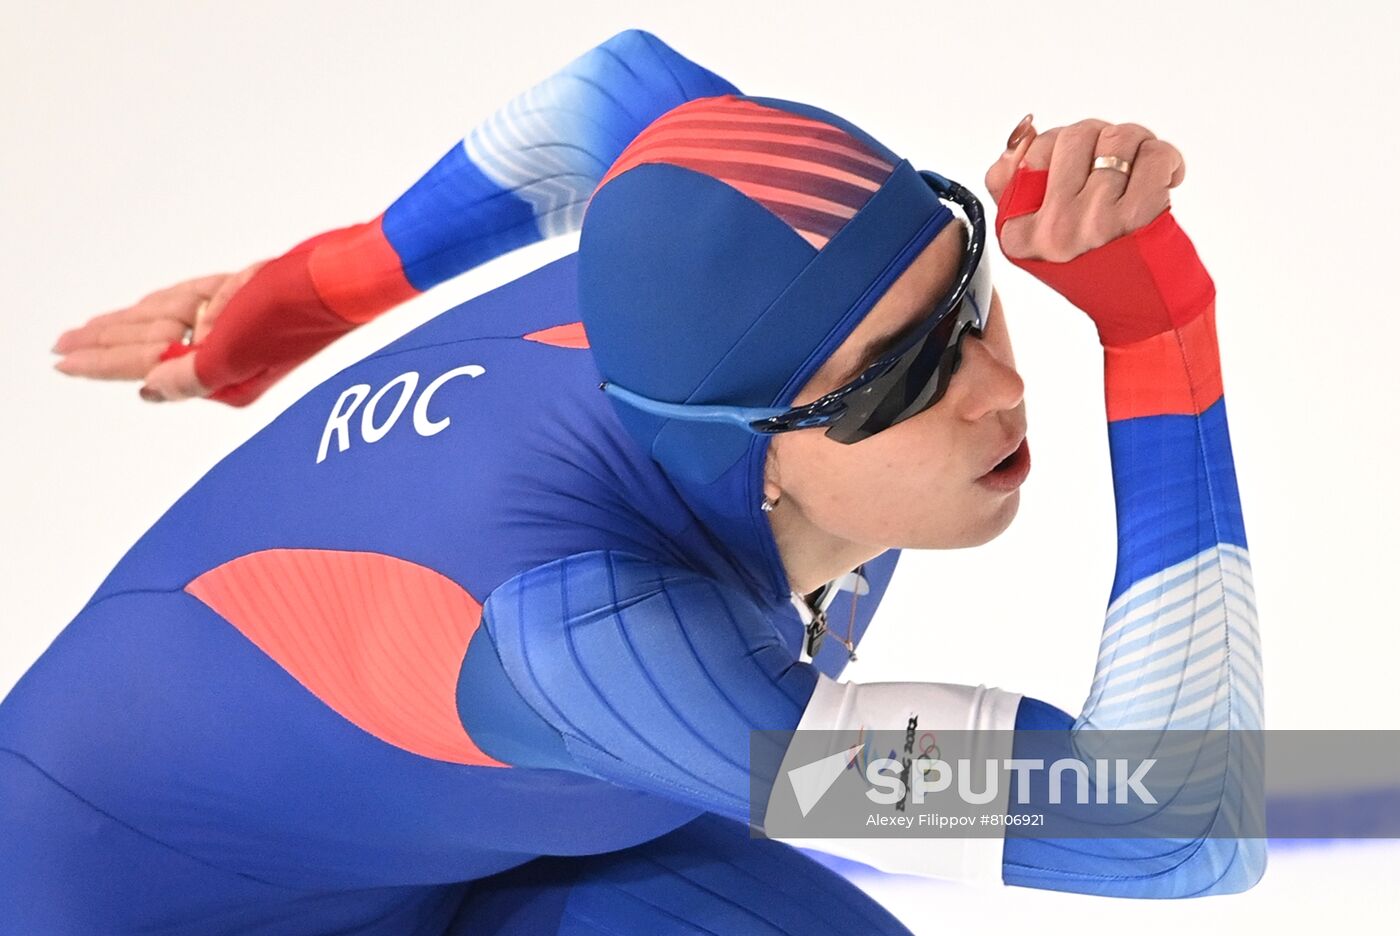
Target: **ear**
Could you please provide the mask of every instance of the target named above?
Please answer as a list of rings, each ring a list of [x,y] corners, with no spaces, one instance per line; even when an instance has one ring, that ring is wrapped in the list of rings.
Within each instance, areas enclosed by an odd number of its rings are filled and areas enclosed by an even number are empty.
[[[768,446],[765,459],[763,486],[764,494],[771,502],[778,502],[783,492],[780,482],[780,473],[777,454],[779,438],[775,437]]]

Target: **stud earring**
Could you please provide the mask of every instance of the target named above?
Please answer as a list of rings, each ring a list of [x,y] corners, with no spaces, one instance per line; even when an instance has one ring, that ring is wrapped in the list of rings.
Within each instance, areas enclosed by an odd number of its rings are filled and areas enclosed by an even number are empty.
[[[761,503],[761,509],[765,512],[771,512],[774,508],[777,502],[776,500],[771,500],[765,495]]]

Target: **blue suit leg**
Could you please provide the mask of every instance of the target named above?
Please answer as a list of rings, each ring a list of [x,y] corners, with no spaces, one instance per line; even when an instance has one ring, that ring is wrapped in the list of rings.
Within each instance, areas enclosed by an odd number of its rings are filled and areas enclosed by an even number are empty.
[[[732,936],[834,936],[857,933],[873,936],[909,936],[909,930],[852,883],[791,846],[776,840],[751,838],[746,825],[715,814],[706,814],[674,831],[638,846],[600,856],[541,859],[475,883],[447,936],[597,936],[602,933],[671,936],[722,933]]]
[[[182,592],[134,592],[106,598],[79,613],[0,705],[0,934],[181,934],[187,936],[237,933],[270,936],[353,931],[360,936],[440,933],[460,902],[468,879],[497,872],[535,856],[480,846],[467,831],[484,790],[472,768],[417,757],[373,738],[333,712],[206,606]]]

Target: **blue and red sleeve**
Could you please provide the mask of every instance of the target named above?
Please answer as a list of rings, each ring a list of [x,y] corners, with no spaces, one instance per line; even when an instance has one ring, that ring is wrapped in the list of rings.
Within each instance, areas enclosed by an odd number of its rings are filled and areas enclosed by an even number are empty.
[[[731,83],[679,54],[646,30],[621,31],[512,100],[476,126],[383,213],[367,221],[317,235],[264,265],[230,300],[205,341],[193,349],[174,343],[165,357],[196,351],[195,372],[215,400],[245,406],[292,368],[346,332],[442,282],[516,248],[579,228],[588,197],[621,150],[658,115],[690,99],[739,91]]]
[[[1033,699],[1022,699],[1016,728],[1056,730],[1072,754],[1087,731],[1183,732],[1177,736],[1203,745],[1229,731],[1223,776],[1204,805],[1210,832],[1194,839],[1110,837],[1061,840],[1007,834],[1003,862],[1003,881],[1016,885],[1117,896],[1172,897],[1238,892],[1256,884],[1265,867],[1265,839],[1230,835],[1262,828],[1262,769],[1257,732],[1262,726],[1262,674],[1251,568],[1230,441],[1215,324],[1216,287],[1187,236],[1167,209],[1149,224],[1065,263],[1010,258],[1091,316],[1104,350],[1105,399],[1118,533],[1118,555],[1093,682],[1081,713],[1076,717]],[[997,224],[1040,207],[1048,171],[1022,168],[1003,194]],[[1046,789],[1038,788],[1022,811],[1045,812]],[[1015,757],[1037,742],[1018,732]]]

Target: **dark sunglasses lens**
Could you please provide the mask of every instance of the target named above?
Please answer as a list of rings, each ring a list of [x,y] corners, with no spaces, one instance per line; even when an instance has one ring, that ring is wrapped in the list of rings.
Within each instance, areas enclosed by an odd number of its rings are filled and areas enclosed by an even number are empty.
[[[883,375],[848,398],[845,412],[825,433],[835,441],[846,443],[858,441],[921,412],[936,403],[945,391],[960,350],[961,337],[970,329],[965,302],[957,312],[947,315],[919,342],[912,347]]]

